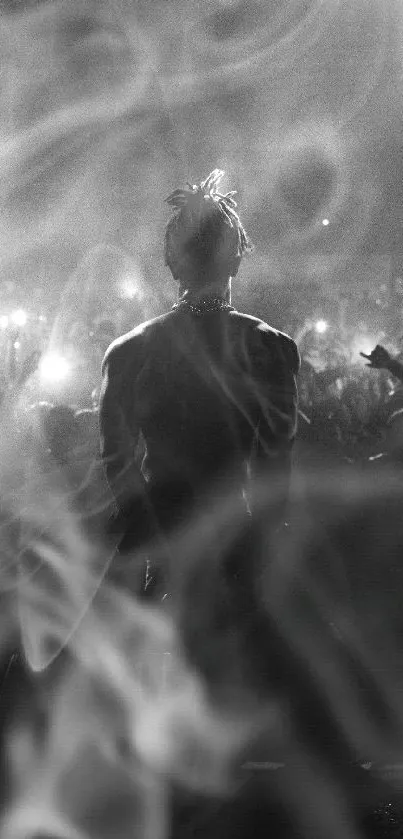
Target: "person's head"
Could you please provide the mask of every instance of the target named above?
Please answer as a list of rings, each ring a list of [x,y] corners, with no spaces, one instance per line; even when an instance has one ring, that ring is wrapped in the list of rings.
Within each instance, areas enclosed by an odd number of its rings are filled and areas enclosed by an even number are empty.
[[[234,192],[222,194],[216,190],[224,172],[216,168],[204,181],[196,185],[188,184],[188,189],[178,189],[169,195],[166,201],[174,210],[174,215],[166,225],[164,248],[165,262],[170,269],[174,278],[181,287],[196,289],[208,286],[219,286],[228,284],[229,278],[236,275],[244,252],[251,251],[251,244],[235,209]]]

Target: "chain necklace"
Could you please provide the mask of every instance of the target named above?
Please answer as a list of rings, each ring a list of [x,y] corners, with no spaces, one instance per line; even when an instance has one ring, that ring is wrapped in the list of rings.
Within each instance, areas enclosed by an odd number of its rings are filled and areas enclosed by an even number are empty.
[[[192,315],[199,316],[203,315],[204,313],[220,311],[220,312],[234,310],[234,308],[228,301],[223,298],[220,298],[210,298],[198,300],[199,301],[193,303],[186,300],[182,300],[173,305],[172,309],[182,309],[191,313]]]

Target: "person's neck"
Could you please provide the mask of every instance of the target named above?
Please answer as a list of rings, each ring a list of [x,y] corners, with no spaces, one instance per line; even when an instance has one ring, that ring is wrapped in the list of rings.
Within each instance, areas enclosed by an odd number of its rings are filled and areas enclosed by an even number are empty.
[[[231,278],[227,278],[224,282],[211,282],[195,286],[189,283],[181,283],[179,287],[178,297],[179,301],[196,302],[203,300],[222,299],[231,304]]]

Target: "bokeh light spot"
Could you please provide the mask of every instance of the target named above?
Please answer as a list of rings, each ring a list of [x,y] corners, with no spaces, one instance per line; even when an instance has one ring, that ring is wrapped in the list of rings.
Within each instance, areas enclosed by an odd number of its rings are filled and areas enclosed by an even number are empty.
[[[20,309],[12,313],[11,318],[12,322],[17,326],[22,327],[23,325],[24,327],[27,322],[28,316],[27,314],[24,310]]]
[[[67,361],[63,356],[56,354],[48,354],[42,359],[39,370],[40,370],[40,376],[43,381],[49,383],[56,383],[65,379],[70,372],[70,366]]]

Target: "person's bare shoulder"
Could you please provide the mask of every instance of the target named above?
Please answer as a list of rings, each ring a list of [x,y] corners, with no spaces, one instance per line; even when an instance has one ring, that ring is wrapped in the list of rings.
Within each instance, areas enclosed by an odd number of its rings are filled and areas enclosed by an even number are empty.
[[[120,368],[130,362],[141,353],[150,338],[170,320],[171,316],[171,311],[159,316],[143,322],[131,330],[115,339],[110,345],[106,351],[102,364],[102,370],[104,371],[107,365],[118,365]]]
[[[298,349],[294,340],[287,334],[273,327],[263,320],[248,314],[232,311],[231,318],[250,339],[253,342],[257,342],[270,353],[281,357],[294,374],[297,375],[300,365],[300,358]]]

